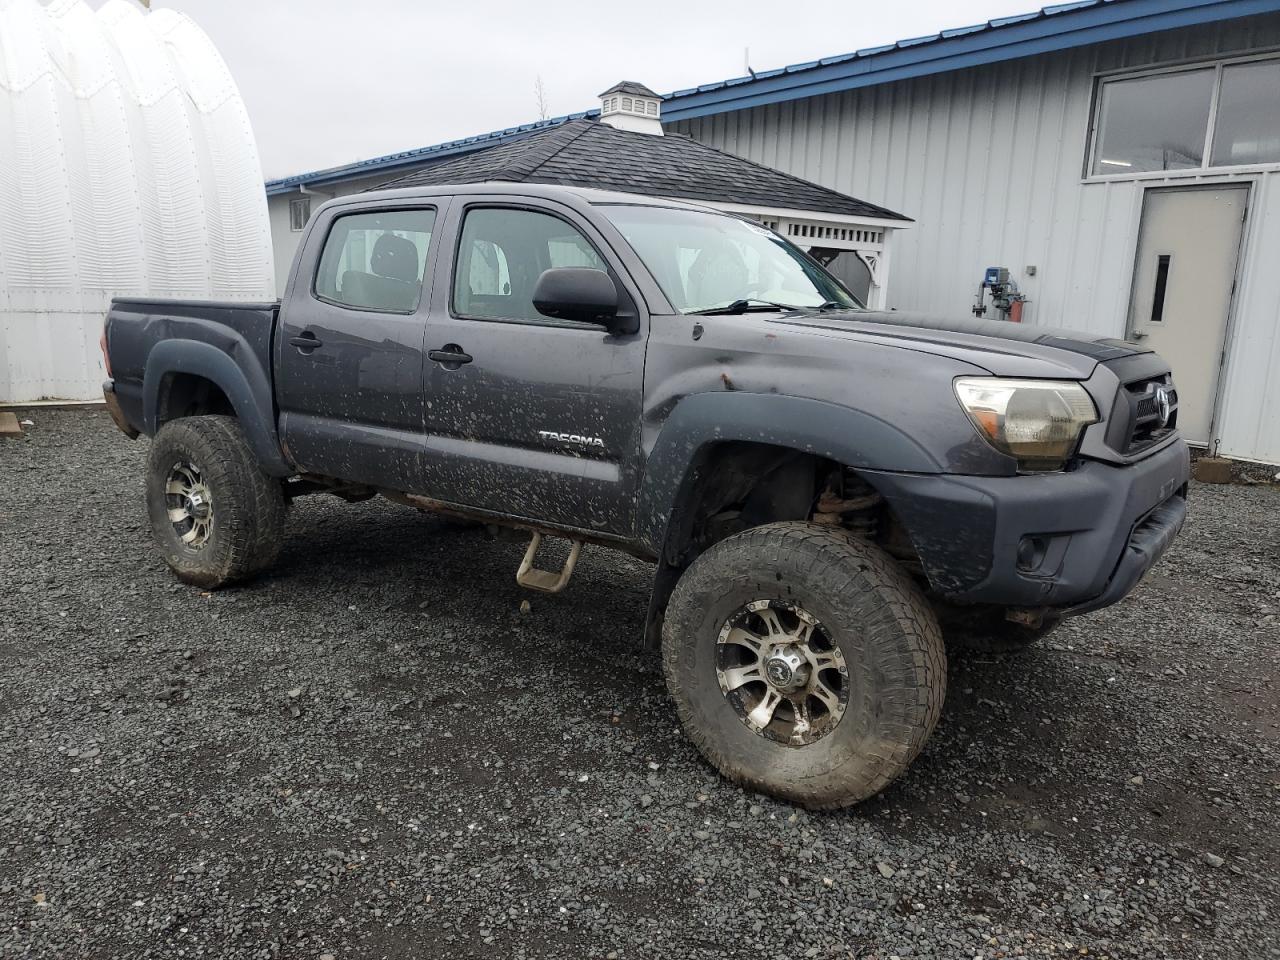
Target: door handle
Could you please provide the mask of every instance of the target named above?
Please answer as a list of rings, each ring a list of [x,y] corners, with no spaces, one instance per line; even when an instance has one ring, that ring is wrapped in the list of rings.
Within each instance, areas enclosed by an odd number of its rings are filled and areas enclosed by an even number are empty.
[[[290,338],[289,343],[301,350],[314,350],[322,345],[322,341],[313,333],[307,331],[301,335]]]
[[[429,359],[443,365],[446,370],[457,370],[461,365],[472,362],[473,357],[456,344],[450,343],[441,348],[432,350],[427,353]]]

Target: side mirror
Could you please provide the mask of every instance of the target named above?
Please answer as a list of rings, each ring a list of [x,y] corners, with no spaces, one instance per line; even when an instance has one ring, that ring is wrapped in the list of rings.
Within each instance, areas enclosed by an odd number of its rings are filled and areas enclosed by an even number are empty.
[[[546,269],[539,277],[533,291],[533,304],[540,313],[553,318],[599,324],[612,329],[618,314],[619,298],[615,283],[605,271],[590,268],[566,267]]]

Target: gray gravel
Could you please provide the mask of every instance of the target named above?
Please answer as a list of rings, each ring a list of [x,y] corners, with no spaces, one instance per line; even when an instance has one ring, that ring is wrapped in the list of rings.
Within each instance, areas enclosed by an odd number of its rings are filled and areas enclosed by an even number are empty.
[[[813,815],[722,783],[677,731],[655,657],[637,650],[650,569],[625,557],[588,549],[565,596],[526,596],[512,582],[521,549],[378,500],[354,506],[316,497],[295,504],[282,560],[275,573],[245,588],[210,595],[176,584],[150,545],[141,496],[145,441],[129,443],[99,413],[35,411],[25,439],[0,443],[0,957],[79,957],[792,957],[1280,957],[1280,704],[1280,490],[1263,487],[1196,487],[1190,529],[1132,599],[1069,626],[1023,658],[953,655],[947,707],[938,731],[911,771],[881,797],[843,814]]]

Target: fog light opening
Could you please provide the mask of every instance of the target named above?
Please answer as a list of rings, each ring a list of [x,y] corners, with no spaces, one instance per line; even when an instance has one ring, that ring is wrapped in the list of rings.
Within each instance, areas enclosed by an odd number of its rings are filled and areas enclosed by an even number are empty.
[[[1047,550],[1047,542],[1044,537],[1028,536],[1022,538],[1017,550],[1016,561],[1018,569],[1023,572],[1032,572],[1036,570],[1043,564]]]

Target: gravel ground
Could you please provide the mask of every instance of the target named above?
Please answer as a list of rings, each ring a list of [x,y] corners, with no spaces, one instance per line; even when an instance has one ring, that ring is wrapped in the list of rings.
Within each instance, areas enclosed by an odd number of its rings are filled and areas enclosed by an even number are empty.
[[[322,496],[296,503],[281,563],[268,578],[211,596],[175,583],[150,543],[141,496],[145,441],[128,443],[100,412],[40,410],[25,438],[0,443],[0,957],[82,957],[601,957],[1280,957],[1280,669],[1280,490],[1264,487],[1196,487],[1191,526],[1130,600],[1070,625],[1025,657],[953,656],[946,714],[916,765],[882,796],[841,814],[814,815],[724,784],[678,733],[656,658],[637,649],[650,568],[622,556],[588,548],[565,596],[525,598],[512,579],[522,549],[379,500],[353,506]]]

